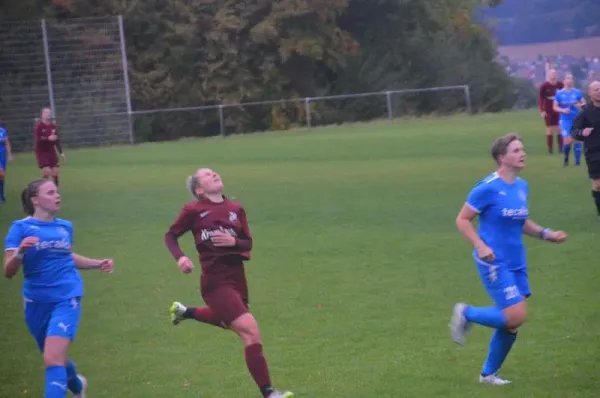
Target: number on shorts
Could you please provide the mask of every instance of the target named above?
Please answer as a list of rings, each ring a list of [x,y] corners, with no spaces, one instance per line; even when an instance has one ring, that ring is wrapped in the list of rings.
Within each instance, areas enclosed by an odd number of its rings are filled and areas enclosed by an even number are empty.
[[[505,297],[506,300],[511,300],[519,296],[519,292],[517,287],[513,285],[508,287],[507,287],[504,289]]]

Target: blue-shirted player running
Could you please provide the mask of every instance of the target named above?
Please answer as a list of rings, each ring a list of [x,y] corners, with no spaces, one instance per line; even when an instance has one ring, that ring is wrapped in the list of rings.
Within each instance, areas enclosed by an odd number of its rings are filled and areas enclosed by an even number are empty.
[[[6,129],[0,126],[0,204],[5,203],[4,183],[6,172],[6,167],[8,162],[12,161],[12,156],[10,142],[8,138],[8,134]]]
[[[508,354],[517,337],[517,330],[526,320],[526,307],[525,300],[531,293],[528,280],[526,254],[523,238],[523,234],[540,238],[555,243],[562,243],[568,236],[563,232],[543,228],[528,219],[528,198],[529,192],[527,182],[516,175],[524,168],[526,155],[521,139],[514,133],[496,139],[492,147],[492,155],[498,165],[497,171],[479,182],[471,191],[456,220],[458,229],[472,244],[474,248],[473,255],[480,277],[487,292],[496,305],[489,307],[477,307],[461,303],[456,304],[450,324],[451,337],[456,343],[464,344],[465,337],[472,323],[479,324],[496,329],[490,342],[488,355],[480,374],[480,382],[485,384],[502,385],[510,382],[499,377],[497,373]],[[471,222],[479,215],[479,229],[478,234]]]
[[[571,73],[567,73],[564,79],[564,88],[556,92],[553,104],[553,110],[559,113],[559,121],[561,133],[563,139],[564,167],[568,167],[571,149],[571,145],[573,141],[570,136],[572,124],[580,110],[586,103],[585,99],[581,91],[574,87],[574,78]],[[575,142],[574,147],[575,165],[578,166],[581,164],[582,147],[582,142]]]
[[[106,272],[113,272],[113,261],[90,259],[73,253],[73,223],[54,217],[60,208],[60,197],[56,185],[51,181],[43,179],[31,182],[23,192],[21,197],[23,208],[29,217],[13,222],[5,239],[5,251],[3,271],[6,278],[13,278],[22,266],[24,275],[23,290],[25,320],[30,333],[34,337],[43,356],[45,367],[45,398],[65,398],[69,389],[74,397],[83,398],[87,387],[87,380],[77,373],[75,365],[68,357],[68,349],[75,337],[79,325],[81,300],[84,292],[83,285],[78,269],[96,269]]]

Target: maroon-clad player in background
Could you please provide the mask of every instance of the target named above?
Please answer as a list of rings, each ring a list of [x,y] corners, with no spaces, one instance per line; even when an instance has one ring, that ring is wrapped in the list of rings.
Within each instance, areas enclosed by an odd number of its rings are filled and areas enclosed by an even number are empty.
[[[43,108],[41,114],[41,121],[35,125],[35,153],[39,168],[42,170],[42,177],[47,179],[52,178],[57,187],[59,184],[59,162],[57,154],[57,149],[64,161],[65,155],[62,148],[58,134],[58,127],[51,121],[51,108]]]
[[[554,97],[557,91],[563,88],[563,83],[558,80],[557,70],[553,69],[549,69],[547,75],[547,80],[539,86],[539,107],[542,119],[544,119],[546,127],[546,139],[549,153],[553,154],[553,135],[556,135],[557,139],[559,154],[562,150],[563,146],[563,139],[559,129],[559,114],[553,108]]]
[[[257,321],[249,311],[248,300],[248,291],[243,261],[249,260],[252,247],[252,240],[245,211],[239,203],[228,199],[223,194],[224,185],[219,175],[210,169],[203,168],[188,178],[188,188],[196,200],[185,205],[177,219],[165,235],[165,242],[182,272],[191,273],[194,267],[192,260],[185,256],[178,244],[178,238],[190,230],[193,234],[201,265],[201,295],[207,306],[202,308],[188,307],[175,301],[170,308],[171,319],[175,325],[186,319],[194,319],[203,323],[234,331],[241,339],[244,345],[246,363],[249,371],[265,398],[290,398],[295,395],[290,392],[280,392],[273,389],[266,360],[264,354]]]

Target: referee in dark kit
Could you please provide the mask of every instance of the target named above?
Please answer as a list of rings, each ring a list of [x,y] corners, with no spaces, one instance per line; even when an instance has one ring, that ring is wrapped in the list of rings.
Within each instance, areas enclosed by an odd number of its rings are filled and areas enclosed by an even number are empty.
[[[592,181],[592,195],[597,209],[599,222],[600,220],[600,81],[592,81],[589,86],[589,94],[591,102],[584,106],[582,110],[578,115],[573,123],[570,135],[573,139],[584,143],[584,152],[588,168],[588,172],[589,176]]]

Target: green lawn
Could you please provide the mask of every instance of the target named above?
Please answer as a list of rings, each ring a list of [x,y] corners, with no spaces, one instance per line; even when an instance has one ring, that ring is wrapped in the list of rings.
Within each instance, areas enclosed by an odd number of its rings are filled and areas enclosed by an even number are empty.
[[[62,173],[63,217],[75,221],[75,249],[85,255],[115,258],[117,269],[111,276],[88,271],[84,276],[86,287],[83,320],[71,355],[90,382],[90,397],[130,398],[167,397],[259,397],[245,367],[241,343],[233,334],[191,321],[173,328],[166,311],[173,300],[200,305],[198,274],[181,275],[163,244],[163,234],[189,197],[184,186],[186,176],[202,165],[221,171],[229,194],[245,204],[255,241],[253,261],[246,263],[253,310],[261,326],[266,353],[275,385],[295,391],[298,397],[318,398],[423,397],[597,397],[600,386],[600,323],[598,249],[600,227],[592,207],[589,182],[584,168],[562,168],[560,156],[547,156],[542,123],[535,112],[355,125],[316,130],[278,133],[71,152]],[[488,150],[493,138],[510,130],[521,132],[530,155],[524,176],[530,182],[532,218],[545,226],[566,230],[571,235],[566,245],[556,246],[533,240],[528,241],[531,285],[530,316],[501,374],[515,383],[505,387],[483,387],[476,382],[492,331],[476,326],[466,347],[458,348],[448,338],[447,323],[455,301],[489,304],[470,257],[470,248],[456,230],[454,219],[471,185],[494,169]],[[42,396],[43,364],[23,321],[19,278],[0,281],[0,298],[4,304],[0,327],[0,397]],[[19,155],[8,171],[8,203],[0,208],[0,227],[5,232],[11,220],[19,217],[18,194],[25,183],[39,174],[30,155]],[[184,242],[188,253],[194,255],[189,236]]]

